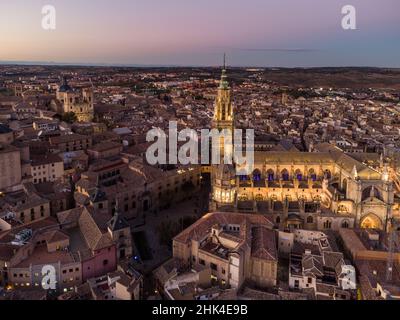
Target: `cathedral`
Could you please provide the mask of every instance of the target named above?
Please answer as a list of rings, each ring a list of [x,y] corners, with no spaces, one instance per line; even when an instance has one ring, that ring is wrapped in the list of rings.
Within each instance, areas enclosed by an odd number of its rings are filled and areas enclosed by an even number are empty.
[[[78,122],[92,122],[94,117],[94,100],[93,93],[92,89],[88,88],[82,89],[82,92],[73,89],[68,83],[65,77],[62,84],[58,89],[56,95],[56,103],[59,110],[62,114],[73,112],[77,117]]]
[[[389,164],[383,159],[377,163],[371,163],[370,154],[347,154],[330,144],[324,143],[313,147],[313,152],[271,152],[254,150],[254,171],[248,175],[238,175],[235,164],[213,165],[211,169],[212,192],[210,203],[210,210],[221,212],[257,213],[269,216],[279,229],[336,230],[342,228],[364,228],[390,230],[392,218],[399,219],[399,208],[396,191],[396,186],[392,180]],[[224,65],[215,103],[215,111],[212,128],[221,130],[235,128],[234,109],[231,98],[231,91],[227,78],[226,69]],[[220,145],[222,156],[227,145],[221,140]]]

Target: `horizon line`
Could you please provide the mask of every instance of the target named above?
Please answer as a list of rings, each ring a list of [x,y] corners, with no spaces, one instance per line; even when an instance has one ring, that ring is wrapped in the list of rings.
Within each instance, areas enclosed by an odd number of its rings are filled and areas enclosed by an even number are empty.
[[[189,64],[185,65],[171,64],[145,64],[123,63],[108,63],[68,62],[42,61],[19,60],[17,61],[9,60],[0,60],[0,66],[41,66],[76,67],[114,67],[137,68],[218,68],[223,67],[218,65],[203,65]],[[335,65],[313,66],[270,66],[248,65],[229,65],[228,68],[238,68],[242,69],[247,68],[283,69],[306,69],[329,68],[362,68],[385,69],[400,69],[400,67],[378,66],[372,66],[364,65],[366,66],[343,65],[339,66]]]

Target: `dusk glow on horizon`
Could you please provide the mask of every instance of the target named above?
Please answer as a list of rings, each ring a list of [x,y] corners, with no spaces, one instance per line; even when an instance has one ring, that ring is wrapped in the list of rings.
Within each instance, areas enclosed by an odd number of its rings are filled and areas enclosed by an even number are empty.
[[[400,0],[330,0],[326,1],[314,0],[203,0],[199,1],[185,0],[100,0],[96,1],[62,0],[2,0],[0,4],[0,61],[24,61],[70,63],[157,65],[180,65],[215,66],[221,64],[221,53],[226,52],[231,66],[311,67],[316,66],[359,66],[400,67]],[[41,28],[42,10],[43,5],[54,5],[58,17],[56,30],[48,31]],[[346,4],[356,7],[357,30],[344,30],[341,26],[342,15],[341,10]]]

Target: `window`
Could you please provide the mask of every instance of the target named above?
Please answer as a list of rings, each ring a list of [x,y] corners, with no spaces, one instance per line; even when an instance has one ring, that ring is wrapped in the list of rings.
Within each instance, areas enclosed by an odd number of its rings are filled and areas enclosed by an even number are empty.
[[[332,225],[332,222],[330,220],[326,220],[324,223],[324,228],[327,229],[331,229]]]
[[[210,263],[210,268],[213,270],[217,271],[218,270],[218,266],[216,264],[212,263]]]
[[[109,262],[107,261],[109,260],[103,260],[103,266],[107,266]]]
[[[310,215],[307,219],[307,223],[311,224],[312,223],[314,222],[313,219],[312,215],[311,217]]]
[[[312,282],[312,278],[309,277],[308,280],[308,284],[312,284],[313,280]]]
[[[205,261],[203,259],[199,259],[199,264],[203,265],[204,267],[205,265]]]

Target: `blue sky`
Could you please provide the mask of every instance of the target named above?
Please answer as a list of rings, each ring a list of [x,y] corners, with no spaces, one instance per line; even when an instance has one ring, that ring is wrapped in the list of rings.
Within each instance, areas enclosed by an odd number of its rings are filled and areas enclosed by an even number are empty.
[[[222,52],[227,52],[229,64],[236,66],[277,66],[284,67],[341,66],[367,66],[400,67],[400,0],[216,0],[98,0],[94,1],[70,0],[1,0],[0,5],[0,61],[46,61],[80,63],[195,65],[220,65]],[[57,28],[53,31],[46,31],[41,28],[41,7],[47,4],[55,5],[57,15]],[[349,4],[356,8],[357,30],[342,30],[341,25],[341,7]]]

